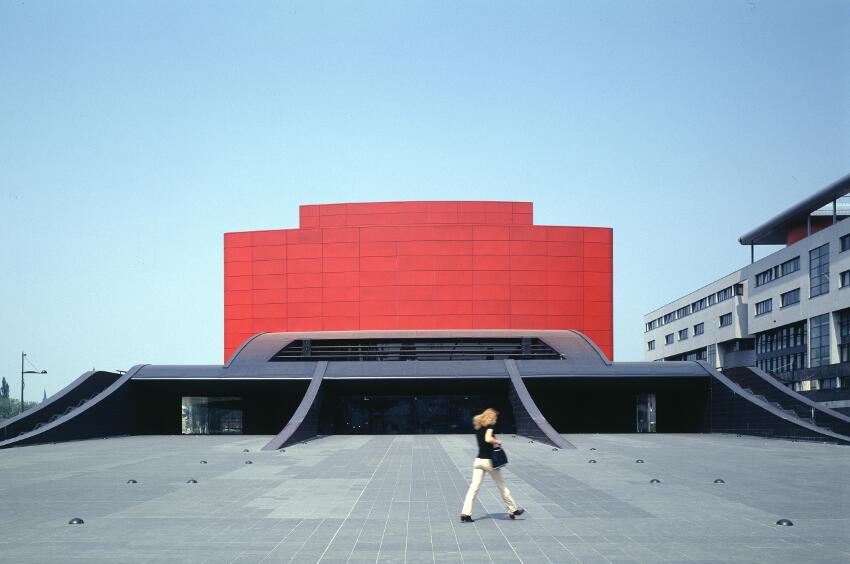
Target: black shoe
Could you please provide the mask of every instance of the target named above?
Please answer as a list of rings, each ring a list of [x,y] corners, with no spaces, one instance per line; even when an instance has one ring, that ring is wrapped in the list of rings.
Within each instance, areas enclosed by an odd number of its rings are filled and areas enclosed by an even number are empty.
[[[467,522],[471,523],[474,522],[470,515],[465,515],[461,514],[460,517],[460,521],[463,522]]]
[[[515,519],[517,515],[518,516],[522,515],[525,511],[524,509],[520,508],[509,514],[510,519]]]

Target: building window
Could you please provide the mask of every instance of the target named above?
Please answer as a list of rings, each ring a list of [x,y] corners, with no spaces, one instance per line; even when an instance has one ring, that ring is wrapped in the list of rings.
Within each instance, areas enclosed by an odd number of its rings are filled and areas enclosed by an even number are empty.
[[[719,316],[719,326],[722,327],[732,325],[732,312]]]
[[[721,302],[728,299],[732,298],[733,294],[733,287],[730,286],[721,291],[717,292],[717,302]]]
[[[815,297],[829,292],[829,243],[809,251],[810,259],[810,297]]]
[[[704,333],[704,324],[702,321],[701,323],[694,325],[693,330],[694,335],[700,335]]]
[[[840,252],[843,252],[849,249],[850,249],[850,234],[846,235],[845,235],[840,238]]]
[[[734,295],[739,296],[743,296],[743,284],[739,283],[733,286]]]
[[[840,273],[840,287],[842,288],[847,286],[850,285],[850,270],[848,270]]]
[[[780,294],[781,307],[785,307],[794,304],[799,303],[800,299],[800,290],[799,288]]]
[[[691,304],[691,311],[694,312],[700,311],[706,308],[708,304],[708,298],[704,298],[700,300]]]
[[[655,350],[655,340],[650,340],[647,344],[647,349],[648,351],[652,351]]]
[[[800,269],[800,257],[798,256],[785,262],[780,265],[780,277],[782,277],[797,271]]]
[[[238,397],[188,397],[184,396],[181,400],[182,405],[181,428],[181,434],[243,434],[243,419],[242,400]]]
[[[678,337],[679,341],[687,340],[688,338],[688,328],[685,328],[678,331]]]
[[[815,367],[829,364],[830,358],[830,347],[829,314],[825,314],[811,318],[811,339],[810,366]]]
[[[802,391],[811,391],[811,380],[804,380],[800,381],[794,383],[794,390],[799,392]]]
[[[650,332],[658,327],[658,319],[656,319],[646,324],[646,332]]]
[[[756,288],[771,281],[774,279],[774,269],[769,269],[769,270],[756,274],[755,278],[755,282]]]
[[[670,333],[665,336],[665,343],[666,345],[670,345],[673,344],[674,340],[674,334]]]
[[[756,353],[760,355],[784,350],[792,348],[800,348],[805,349],[806,345],[806,322],[803,321],[798,323],[763,332],[756,335]]]
[[[835,313],[837,320],[838,329],[839,333],[838,337],[840,362],[850,362],[850,309],[844,309]]]
[[[773,267],[760,273],[756,274],[755,279],[756,286],[760,286],[767,283],[792,273],[798,271],[800,267],[800,257],[798,256]]]
[[[820,389],[834,389],[838,387],[838,377],[830,377],[826,378],[820,379]]]
[[[805,368],[807,355],[806,351],[807,345],[807,324],[805,320],[797,323],[756,334],[756,362],[759,368],[771,372],[782,372]]]
[[[709,344],[706,349],[706,360],[709,364],[711,366],[715,368],[720,368],[720,365],[716,350],[716,344]]]
[[[772,311],[772,298],[766,300],[755,303],[755,315],[758,316],[763,315]]]
[[[663,318],[664,325],[673,322],[675,319],[675,312],[670,312],[672,313],[665,314]]]

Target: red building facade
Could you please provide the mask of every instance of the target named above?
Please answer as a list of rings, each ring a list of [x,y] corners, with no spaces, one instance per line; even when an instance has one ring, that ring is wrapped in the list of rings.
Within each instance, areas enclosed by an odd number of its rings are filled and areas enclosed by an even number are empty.
[[[389,202],[300,206],[300,227],[296,229],[228,233],[224,234],[224,349],[225,361],[246,339],[259,332],[424,329],[576,329],[592,339],[609,358],[613,358],[612,261],[613,234],[611,228],[546,226],[533,226],[533,204],[529,202]]]

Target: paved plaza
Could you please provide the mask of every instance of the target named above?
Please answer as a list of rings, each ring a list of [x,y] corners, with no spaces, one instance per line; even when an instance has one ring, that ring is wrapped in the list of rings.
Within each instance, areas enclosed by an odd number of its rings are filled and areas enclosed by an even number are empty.
[[[504,474],[516,501],[528,511],[516,521],[508,520],[493,482],[486,478],[473,511],[474,524],[461,524],[457,518],[470,477],[476,441],[471,435],[331,436],[288,448],[283,453],[258,451],[271,437],[248,436],[128,437],[1,450],[0,561],[7,562],[385,562],[555,562],[850,562],[850,447],[717,435],[569,435],[578,450],[559,450],[518,437],[503,436],[511,461]],[[776,526],[779,518],[791,519],[793,527]],[[73,516],[83,518],[84,525],[68,525]]]

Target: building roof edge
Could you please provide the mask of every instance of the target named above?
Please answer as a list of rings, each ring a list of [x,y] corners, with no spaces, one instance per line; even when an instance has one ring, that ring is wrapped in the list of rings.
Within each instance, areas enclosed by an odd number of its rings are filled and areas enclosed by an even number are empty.
[[[782,235],[776,232],[791,223],[804,218],[814,211],[845,195],[850,193],[850,173],[812,195],[792,206],[756,228],[740,236],[739,241],[740,245],[779,244],[786,244],[785,238],[778,242],[777,236]]]

